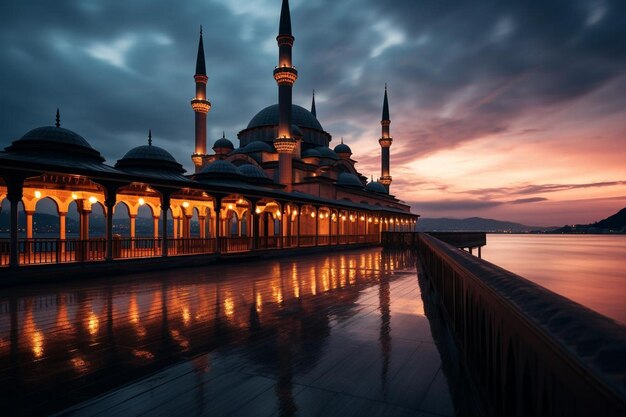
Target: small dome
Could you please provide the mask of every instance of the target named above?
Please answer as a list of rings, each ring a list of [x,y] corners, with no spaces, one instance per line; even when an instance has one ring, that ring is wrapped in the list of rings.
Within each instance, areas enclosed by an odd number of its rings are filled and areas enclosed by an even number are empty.
[[[241,174],[247,177],[254,178],[256,178],[269,179],[269,178],[265,173],[262,168],[250,164],[246,164],[238,167],[239,170]]]
[[[268,152],[274,152],[274,150],[271,145],[265,142],[261,141],[254,141],[245,146],[239,150],[242,153]]]
[[[330,148],[324,147],[318,147],[314,149],[316,150],[320,153],[321,157],[326,158],[337,160],[339,159],[338,155],[332,150]]]
[[[337,185],[349,187],[356,187],[361,188],[364,186],[363,185],[359,179],[355,174],[343,172],[345,173],[339,173],[337,181]]]
[[[59,127],[47,126],[34,129],[28,132],[19,139],[20,142],[31,141],[41,141],[52,142],[65,145],[69,145],[85,147],[91,149],[93,149],[89,143],[80,135],[70,130]]]
[[[10,146],[6,148],[6,152],[36,152],[43,155],[48,152],[55,153],[69,154],[97,159],[102,163],[104,160],[98,151],[92,148],[90,144],[80,135],[70,130],[64,128],[52,126],[46,126],[33,129],[28,132],[19,139],[13,142]]]
[[[212,162],[202,169],[201,174],[216,174],[237,175],[241,175],[241,173],[237,167],[230,162],[222,160],[217,160]]]
[[[222,137],[215,142],[212,148],[214,150],[218,148],[234,149],[234,146],[232,142],[224,137]]]
[[[123,158],[117,161],[115,167],[122,169],[148,169],[168,171],[175,171],[182,173],[186,171],[181,166],[169,152],[159,147],[151,145],[142,145],[134,148],[128,151]]]
[[[352,154],[350,147],[342,142],[343,143],[338,144],[334,149],[334,152],[338,154],[344,153],[345,154]]]
[[[278,103],[265,108],[257,113],[248,124],[247,129],[265,126],[277,126],[279,123],[279,108]],[[323,128],[317,119],[309,110],[297,105],[292,105],[291,117],[293,124],[302,127],[323,131]]]
[[[127,152],[123,158],[123,160],[130,159],[155,160],[165,161],[177,163],[174,157],[167,151],[162,148],[156,146],[148,145],[144,145],[142,146],[136,147]]]
[[[388,194],[388,192],[384,185],[380,183],[377,181],[373,181],[368,183],[365,187],[366,190],[383,194]]]
[[[301,156],[302,158],[311,157],[317,157],[317,158],[321,157],[321,155],[319,151],[313,148],[309,149],[308,149],[302,152]]]

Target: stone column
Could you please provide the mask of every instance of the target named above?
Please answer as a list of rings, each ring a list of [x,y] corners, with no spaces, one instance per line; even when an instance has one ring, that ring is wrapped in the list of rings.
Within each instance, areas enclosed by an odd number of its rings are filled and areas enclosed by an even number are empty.
[[[137,215],[129,215],[130,221],[130,233],[131,245],[131,249],[135,248],[136,228],[136,221]]]
[[[10,203],[10,250],[9,265],[16,268],[19,264],[18,226],[18,203],[22,200],[23,194],[23,178],[17,179],[5,179],[7,183],[7,198]]]
[[[162,245],[161,254],[164,258],[168,256],[168,212],[170,208],[170,193],[162,193],[161,201],[162,219]]]
[[[113,260],[113,210],[116,203],[116,193],[114,189],[109,189],[106,193],[105,203],[106,211],[106,249],[105,260]]]

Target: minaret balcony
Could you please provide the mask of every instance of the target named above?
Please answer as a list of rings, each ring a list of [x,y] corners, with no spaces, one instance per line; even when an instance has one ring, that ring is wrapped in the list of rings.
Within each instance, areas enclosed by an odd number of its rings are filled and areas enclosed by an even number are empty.
[[[273,74],[276,81],[279,85],[286,85],[293,86],[298,77],[298,73],[295,67],[287,66],[275,67]]]
[[[379,139],[379,143],[381,147],[389,147],[391,146],[393,142],[393,138],[392,137],[389,137],[385,138],[381,138]]]
[[[280,34],[282,35],[278,35],[276,39],[279,47],[282,46],[293,46],[295,38],[291,35],[287,34]]]
[[[297,140],[294,138],[282,137],[274,139],[274,146],[278,153],[284,154],[282,153],[292,154],[295,149],[297,145]]]
[[[191,104],[192,108],[195,112],[204,113],[208,113],[211,107],[211,103],[208,100],[195,98],[191,100]]]
[[[392,176],[381,176],[378,181],[380,183],[386,186],[388,186],[391,184],[392,180]]]

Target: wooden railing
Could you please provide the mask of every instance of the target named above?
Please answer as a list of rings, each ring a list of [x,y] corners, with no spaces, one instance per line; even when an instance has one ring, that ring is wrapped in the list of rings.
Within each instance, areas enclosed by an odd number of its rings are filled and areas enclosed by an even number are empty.
[[[516,275],[425,234],[420,234],[417,243],[422,267],[431,282],[465,366],[479,393],[487,415],[496,416],[625,416],[626,410],[626,329],[614,321]]]

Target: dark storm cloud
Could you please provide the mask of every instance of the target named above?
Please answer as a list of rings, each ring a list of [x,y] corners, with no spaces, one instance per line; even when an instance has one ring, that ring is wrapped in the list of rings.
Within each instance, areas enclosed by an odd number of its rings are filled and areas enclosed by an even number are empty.
[[[389,82],[394,129],[399,133],[393,163],[407,162],[429,152],[458,145],[485,135],[510,132],[513,123],[531,109],[544,111],[597,90],[624,72],[626,57],[624,49],[626,4],[622,1],[532,1],[518,2],[415,0],[384,2],[376,0],[292,1],[295,42],[294,61],[300,72],[293,101],[308,107],[312,88],[319,90],[318,115],[333,137],[371,135],[374,142],[378,135],[383,82]],[[0,127],[2,146],[31,128],[53,122],[54,109],[61,106],[63,125],[84,135],[112,163],[128,149],[144,142],[147,130],[152,127],[156,143],[168,149],[189,168],[194,129],[189,100],[193,94],[193,74],[199,24],[204,24],[208,75],[208,94],[214,105],[208,118],[210,143],[224,130],[232,140],[259,109],[276,101],[276,86],[270,74],[276,62],[275,38],[280,1],[239,0],[173,2],[160,0],[112,1],[40,1],[4,0],[0,5],[0,44],[1,64]],[[621,105],[605,106],[603,112],[620,111]],[[365,155],[357,155],[363,162],[376,163]]]

